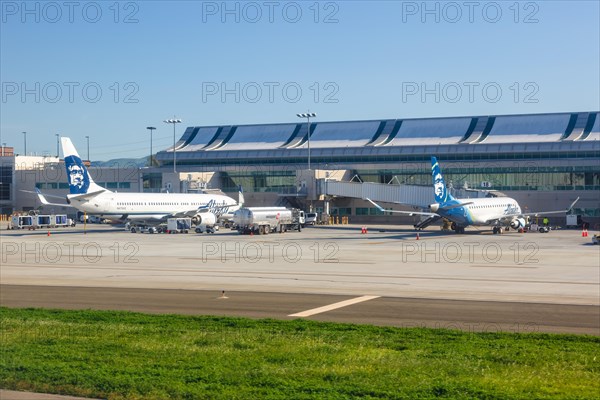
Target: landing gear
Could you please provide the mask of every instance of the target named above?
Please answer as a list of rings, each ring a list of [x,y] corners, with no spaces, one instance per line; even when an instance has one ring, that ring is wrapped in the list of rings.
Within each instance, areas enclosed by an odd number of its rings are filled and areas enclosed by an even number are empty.
[[[501,234],[502,232],[502,227],[494,226],[493,229],[493,234]]]

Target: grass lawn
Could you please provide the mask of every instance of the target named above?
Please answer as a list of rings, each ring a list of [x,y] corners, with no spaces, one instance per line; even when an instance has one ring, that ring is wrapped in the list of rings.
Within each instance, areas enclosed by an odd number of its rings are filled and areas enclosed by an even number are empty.
[[[69,311],[0,308],[0,388],[114,399],[315,399],[413,399],[436,398],[519,399],[528,398],[591,399],[600,397],[600,337],[543,334],[477,333],[417,328],[393,328],[313,322],[305,320],[286,321],[200,316],[158,315],[105,311]]]

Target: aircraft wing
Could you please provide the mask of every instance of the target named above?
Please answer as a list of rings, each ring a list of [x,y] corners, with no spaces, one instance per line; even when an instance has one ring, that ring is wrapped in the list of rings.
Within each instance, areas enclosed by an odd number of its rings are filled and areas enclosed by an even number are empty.
[[[197,213],[198,215],[198,209],[192,209],[194,210],[190,210],[172,213],[167,215],[165,215],[164,219],[173,218],[183,218],[190,217],[188,218],[194,217]]]
[[[366,200],[373,204],[378,209],[383,212],[390,212],[403,214],[412,215],[419,215],[434,216],[438,216],[438,214],[430,212],[407,211],[391,210],[387,210],[382,207],[367,197]],[[400,204],[402,203],[398,203],[396,204]]]

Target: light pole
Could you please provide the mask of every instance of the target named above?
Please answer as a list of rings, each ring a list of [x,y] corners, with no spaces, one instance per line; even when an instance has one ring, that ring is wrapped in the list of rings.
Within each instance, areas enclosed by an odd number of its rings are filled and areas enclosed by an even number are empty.
[[[308,149],[308,170],[311,170],[311,166],[310,145],[310,134],[311,136],[310,127],[310,118],[313,117],[313,118],[317,116],[316,113],[312,113],[308,112],[306,113],[299,113],[296,115],[300,118],[306,118],[307,120],[307,124],[308,132],[307,136],[308,140],[307,139]]]
[[[180,119],[175,119],[175,116],[174,119],[171,119],[165,120],[162,122],[173,124],[173,172],[176,173],[176,142],[175,131],[175,127],[177,123],[181,123],[183,121]]]
[[[22,132],[24,136],[24,154],[26,157],[27,153],[27,132],[23,131],[25,132]]]
[[[153,130],[156,130],[156,127],[154,127],[151,126],[146,128],[146,129],[150,130],[150,151],[149,166],[152,167],[152,154],[153,156],[152,144]]]
[[[90,166],[91,164],[90,158],[89,145],[89,138],[90,138],[89,136],[85,136],[87,141],[87,161],[90,162]]]
[[[59,158],[59,134],[55,134],[57,142],[57,146],[56,157]]]

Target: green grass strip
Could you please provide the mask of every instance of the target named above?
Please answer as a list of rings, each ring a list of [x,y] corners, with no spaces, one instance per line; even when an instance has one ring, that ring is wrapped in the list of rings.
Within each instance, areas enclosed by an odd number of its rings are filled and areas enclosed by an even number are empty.
[[[415,399],[441,398],[464,399],[513,399],[534,398],[587,399],[598,398],[600,391],[600,337],[544,334],[478,333],[417,328],[397,328],[315,322],[304,320],[288,321],[199,316],[159,315],[106,311],[77,311],[0,308],[1,340],[0,363],[0,388],[116,399]]]

